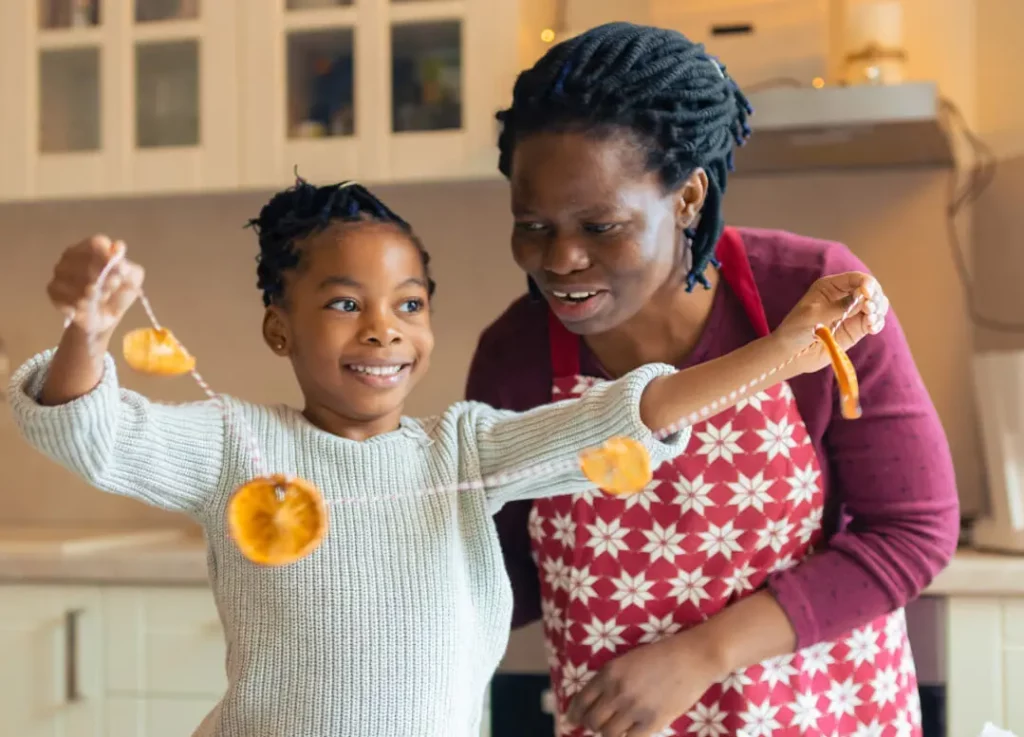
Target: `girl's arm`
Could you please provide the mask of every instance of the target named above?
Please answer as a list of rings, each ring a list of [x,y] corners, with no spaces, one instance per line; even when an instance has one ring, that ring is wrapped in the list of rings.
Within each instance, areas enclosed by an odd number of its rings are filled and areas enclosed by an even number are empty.
[[[682,371],[663,364],[652,364],[640,368],[615,381],[596,385],[580,398],[536,408],[522,414],[496,411],[478,404],[467,413],[475,428],[480,476],[485,478],[493,474],[556,461],[571,461],[583,450],[600,445],[612,436],[626,436],[643,442],[650,453],[653,468],[683,452],[689,439],[690,428],[659,441],[653,434],[696,412],[705,417],[737,404],[745,396],[802,373],[816,371],[829,364],[826,352],[816,344],[813,331],[818,324],[830,324],[842,318],[857,294],[863,297],[836,336],[845,348],[879,328],[888,304],[874,280],[864,273],[851,272],[819,280],[774,332],[719,358]],[[558,472],[496,484],[488,490],[494,512],[510,500],[581,492],[593,488],[575,463]],[[807,348],[799,360],[787,361]],[[736,390],[745,385],[745,394]]]
[[[89,350],[85,335],[72,325],[66,331],[56,352],[50,351],[33,358],[13,375],[9,394],[15,418],[22,436],[35,448],[102,490],[134,498],[168,510],[199,514],[219,482],[223,462],[224,420],[219,408],[212,402],[171,406],[153,403],[136,393],[119,389],[114,361],[105,351],[105,343],[97,343],[95,357]]]

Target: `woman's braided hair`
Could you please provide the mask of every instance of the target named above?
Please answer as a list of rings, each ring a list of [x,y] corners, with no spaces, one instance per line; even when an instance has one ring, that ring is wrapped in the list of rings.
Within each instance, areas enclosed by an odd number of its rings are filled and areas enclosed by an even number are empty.
[[[691,240],[692,264],[686,280],[688,291],[698,282],[708,287],[704,272],[708,263],[714,262],[714,249],[723,229],[722,199],[733,164],[734,145],[744,145],[751,132],[747,120],[753,111],[747,99],[719,62],[707,55],[702,44],[693,43],[676,31],[619,22],[599,26],[552,47],[532,68],[521,73],[514,86],[512,106],[496,115],[502,126],[499,138],[499,170],[507,177],[510,173],[515,143],[534,132],[579,131],[606,136],[628,130],[646,149],[648,171],[658,171],[666,191],[676,190],[698,166],[706,171],[710,183],[698,225],[687,233]]]

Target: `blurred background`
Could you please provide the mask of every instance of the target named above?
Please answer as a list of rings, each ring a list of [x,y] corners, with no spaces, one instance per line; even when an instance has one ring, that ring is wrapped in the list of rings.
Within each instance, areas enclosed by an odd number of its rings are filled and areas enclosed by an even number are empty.
[[[369,185],[418,229],[436,264],[438,352],[410,411],[431,413],[458,399],[478,334],[526,285],[509,255],[508,187],[497,171],[495,112],[508,104],[515,76],[555,42],[609,20],[625,20],[674,28],[708,45],[752,98],[754,138],[739,154],[725,207],[731,224],[783,229],[845,242],[884,283],[950,438],[963,506],[966,548],[953,569],[909,612],[929,735],[975,735],[987,719],[1024,733],[1024,358],[1024,248],[1024,61],[1022,0],[1,0],[0,22],[0,373],[57,340],[61,323],[43,289],[60,249],[97,231],[123,239],[147,271],[147,290],[158,314],[194,354],[213,388],[255,401],[294,402],[299,398],[286,363],[273,360],[260,339],[261,303],[255,284],[255,236],[243,227],[273,192],[292,183],[296,172],[318,184],[353,178]],[[0,737],[175,736],[190,733],[223,688],[223,642],[206,581],[204,543],[184,520],[94,491],[25,448],[5,411],[0,414],[0,467],[6,488],[0,516],[0,682]],[[550,717],[544,713],[545,660],[538,628],[515,633],[503,671],[492,685],[492,737],[551,735]],[[198,397],[190,381],[156,381],[124,372],[125,385],[167,401]],[[127,327],[142,325],[142,312],[132,312]]]

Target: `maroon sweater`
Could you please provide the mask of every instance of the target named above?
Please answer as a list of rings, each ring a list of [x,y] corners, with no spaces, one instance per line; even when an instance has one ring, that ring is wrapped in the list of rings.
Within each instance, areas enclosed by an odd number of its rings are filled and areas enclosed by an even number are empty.
[[[792,379],[791,387],[820,461],[826,492],[826,547],[793,568],[773,574],[768,585],[794,625],[799,648],[834,638],[913,599],[952,558],[959,535],[959,504],[947,439],[895,316],[890,311],[884,330],[850,350],[859,378],[864,416],[855,422],[841,419],[833,372],[826,370]],[[511,305],[481,336],[468,379],[467,398],[520,412],[549,402],[552,378],[545,305],[523,297]],[[867,268],[845,246],[777,231],[740,229],[770,328],[774,329],[820,276]],[[538,571],[532,559],[527,527],[529,501],[510,504],[496,518],[515,598],[514,627],[526,625],[540,616]],[[708,325],[682,368],[716,358],[757,338],[734,292],[722,281],[715,296]],[[580,370],[593,377],[609,378],[584,345]]]

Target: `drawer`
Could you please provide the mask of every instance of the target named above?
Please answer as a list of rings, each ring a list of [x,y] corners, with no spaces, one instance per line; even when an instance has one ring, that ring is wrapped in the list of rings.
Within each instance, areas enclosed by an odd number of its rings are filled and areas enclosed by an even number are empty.
[[[108,693],[220,699],[226,686],[223,632],[211,593],[207,588],[162,588],[111,588],[104,591],[105,639],[107,649],[105,685]]]

